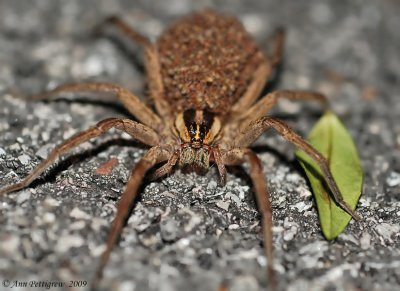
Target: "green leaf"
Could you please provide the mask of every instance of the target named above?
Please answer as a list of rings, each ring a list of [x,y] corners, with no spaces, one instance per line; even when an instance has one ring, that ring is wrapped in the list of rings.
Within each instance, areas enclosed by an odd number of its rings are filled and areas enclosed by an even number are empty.
[[[336,116],[331,112],[327,112],[317,123],[312,130],[307,140],[327,158],[331,172],[345,201],[354,209],[355,209],[361,193],[363,177],[363,173],[356,148],[352,139],[348,131]],[[316,200],[322,231],[325,236],[328,240],[334,239],[345,229],[351,218],[351,216],[336,204],[332,195],[317,164],[304,152],[299,150],[296,155],[305,171],[311,185]]]

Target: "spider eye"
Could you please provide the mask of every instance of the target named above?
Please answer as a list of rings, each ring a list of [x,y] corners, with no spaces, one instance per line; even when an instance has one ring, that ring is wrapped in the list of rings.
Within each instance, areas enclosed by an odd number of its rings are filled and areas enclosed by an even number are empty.
[[[200,138],[203,140],[206,135],[206,134],[208,131],[208,130],[207,126],[203,123],[202,122],[200,129]]]
[[[221,126],[219,120],[215,117],[214,113],[210,112],[207,110],[202,110],[188,109],[179,114],[175,122],[175,127],[180,136],[184,142],[196,148],[200,147],[203,144],[210,144],[218,133]]]
[[[197,124],[194,122],[192,122],[189,127],[189,133],[191,137],[195,136],[196,134]]]

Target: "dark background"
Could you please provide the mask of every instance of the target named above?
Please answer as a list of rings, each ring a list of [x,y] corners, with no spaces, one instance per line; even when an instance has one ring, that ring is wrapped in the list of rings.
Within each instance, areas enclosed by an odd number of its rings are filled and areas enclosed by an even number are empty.
[[[263,162],[271,191],[274,215],[275,268],[278,273],[281,288],[287,290],[395,290],[400,288],[399,218],[400,214],[400,106],[399,98],[400,46],[400,10],[398,1],[201,1],[109,1],[1,0],[0,5],[0,186],[7,185],[25,176],[59,142],[107,117],[125,115],[121,107],[95,102],[26,102],[12,97],[10,93],[33,94],[67,81],[102,80],[113,81],[125,86],[141,96],[145,96],[144,79],[139,48],[128,43],[121,49],[107,37],[93,37],[92,28],[110,14],[118,14],[153,41],[171,21],[193,10],[210,7],[237,15],[266,51],[269,47],[267,39],[279,27],[285,27],[287,34],[283,66],[270,89],[304,89],[320,91],[327,95],[334,109],[349,129],[357,145],[365,172],[364,190],[357,209],[365,219],[357,223],[352,221],[344,233],[331,242],[325,240],[320,230],[316,208],[303,172],[294,158],[293,148],[269,132],[257,142],[256,150]],[[217,171],[213,168],[204,176],[177,172],[159,181],[144,183],[141,197],[106,268],[103,290],[216,290],[223,281],[232,290],[260,290],[266,283],[259,219],[253,199],[250,180],[244,170],[232,169],[226,187],[219,187]],[[0,198],[0,278],[18,282],[91,280],[110,224],[115,214],[116,204],[132,167],[146,149],[117,132],[112,132],[79,148],[28,189]],[[281,102],[273,114],[284,119],[302,135],[306,135],[322,111],[312,104]],[[110,175],[99,175],[95,170],[109,159],[119,159]],[[9,290],[2,285],[0,290]]]

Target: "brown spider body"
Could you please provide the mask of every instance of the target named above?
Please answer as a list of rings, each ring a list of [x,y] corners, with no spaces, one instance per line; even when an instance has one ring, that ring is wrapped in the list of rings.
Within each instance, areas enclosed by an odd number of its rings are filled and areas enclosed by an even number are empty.
[[[225,165],[249,164],[255,195],[260,213],[270,284],[274,288],[276,284],[272,261],[273,257],[272,230],[272,212],[266,180],[259,158],[249,147],[263,132],[271,128],[297,147],[309,154],[319,165],[337,203],[355,218],[359,217],[345,202],[331,174],[326,159],[316,150],[280,120],[265,116],[281,97],[296,100],[314,100],[326,103],[325,97],[320,93],[282,90],[273,92],[257,100],[268,78],[280,60],[283,42],[283,34],[278,32],[275,38],[275,50],[271,57],[263,54],[237,19],[209,10],[205,10],[186,17],[172,26],[154,44],[131,28],[119,18],[112,17],[104,23],[116,27],[132,40],[140,44],[144,51],[144,62],[149,82],[149,93],[154,102],[154,108],[150,108],[135,95],[121,86],[111,83],[75,83],[62,85],[53,90],[30,98],[37,100],[48,99],[61,93],[92,91],[113,93],[126,108],[139,122],[124,118],[111,118],[101,121],[95,126],[77,134],[59,145],[22,181],[0,189],[0,194],[12,192],[26,187],[60,157],[73,148],[114,128],[125,132],[150,147],[132,171],[117,208],[117,214],[111,226],[106,245],[94,278],[93,286],[98,283],[113,247],[117,241],[137,195],[140,184],[147,171],[159,164],[165,163],[155,171],[154,176],[160,177],[170,172],[177,163],[180,167],[192,166],[203,171],[208,169],[210,162],[216,163],[223,185],[226,177]]]
[[[231,106],[243,95],[251,80],[252,74],[260,63],[264,61],[263,55],[255,42],[236,18],[219,14],[213,11],[208,10],[184,18],[173,25],[162,34],[156,43],[160,58],[161,70],[165,91],[165,97],[169,103],[174,105],[173,110],[198,109],[205,109],[223,115],[228,113]]]

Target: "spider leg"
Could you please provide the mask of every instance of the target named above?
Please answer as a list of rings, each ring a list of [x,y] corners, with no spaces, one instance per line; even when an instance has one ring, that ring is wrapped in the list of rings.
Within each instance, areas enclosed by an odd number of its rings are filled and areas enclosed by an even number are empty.
[[[118,203],[116,216],[112,223],[108,236],[106,244],[106,248],[102,255],[101,254],[100,262],[97,267],[95,276],[92,282],[92,290],[94,290],[102,276],[103,270],[109,259],[113,247],[116,243],[122,231],[125,222],[131,210],[138,193],[138,189],[146,172],[155,165],[160,162],[167,160],[170,155],[169,150],[156,146],[147,151],[147,152],[132,170],[130,177],[127,183],[126,188],[121,197]]]
[[[115,95],[128,111],[142,123],[154,129],[162,128],[163,124],[159,116],[153,112],[150,108],[135,95],[125,88],[117,84],[102,82],[90,82],[86,83],[70,83],[61,85],[50,91],[29,97],[32,100],[45,100],[60,94],[78,92],[90,92],[111,93]]]
[[[220,181],[222,186],[224,186],[226,183],[226,174],[227,176],[225,165],[223,161],[223,160],[220,148],[217,146],[212,149],[213,157],[218,169],[218,171],[220,175]]]
[[[54,148],[46,159],[41,162],[26,178],[19,182],[0,189],[0,195],[16,191],[26,187],[39,176],[54,162],[61,156],[73,148],[85,142],[104,133],[110,129],[115,128],[124,131],[136,139],[146,144],[153,146],[159,144],[159,136],[154,130],[144,125],[128,119],[110,118],[101,121],[95,126],[79,133],[73,136]]]
[[[271,58],[271,62],[274,67],[278,65],[281,62],[283,53],[285,34],[283,29],[278,29],[274,36],[275,42],[275,47],[274,54],[269,58]]]
[[[272,72],[272,68],[271,64],[267,61],[266,61],[260,65],[253,74],[253,80],[249,85],[245,92],[236,103],[232,106],[231,111],[234,112],[241,112],[245,110],[251,106],[255,101],[258,97],[265,86],[268,78]]]
[[[326,108],[329,106],[327,98],[323,94],[315,92],[303,91],[280,90],[269,93],[252,106],[246,111],[245,111],[238,117],[242,120],[241,123],[246,124],[251,121],[260,118],[265,115],[277,104],[278,100],[282,98],[291,100],[295,101],[300,100],[305,100],[318,101]]]
[[[239,135],[236,140],[235,147],[247,147],[253,143],[261,134],[270,128],[272,128],[285,139],[308,154],[319,166],[322,171],[324,178],[332,193],[335,202],[344,210],[356,220],[360,220],[361,218],[344,200],[342,195],[330,171],[328,162],[324,156],[305,140],[291,129],[289,126],[279,119],[268,117],[263,117],[250,123]]]
[[[152,174],[150,178],[151,180],[155,180],[165,175],[170,172],[175,165],[179,158],[180,152],[178,149],[177,151],[175,151],[164,165],[159,168]]]
[[[263,171],[261,162],[255,153],[249,149],[245,148],[234,148],[234,149],[221,153],[221,159],[223,164],[228,165],[236,165],[248,162],[250,166],[250,176],[252,180],[258,208],[262,218],[261,222],[262,226],[263,239],[265,244],[265,255],[268,261],[268,277],[271,282],[272,289],[275,290],[277,285],[275,272],[273,268],[273,256],[272,217],[271,203],[269,197],[266,180]]]
[[[253,79],[252,81],[243,95],[232,107],[232,112],[242,112],[250,107],[260,95],[268,80],[276,66],[280,63],[282,56],[284,39],[284,35],[283,30],[280,30],[275,33],[274,38],[275,48],[272,56],[265,57],[265,61],[261,64],[259,66],[253,74]]]
[[[115,16],[112,16],[104,21],[104,23],[100,26],[110,25],[114,26],[130,39],[135,42],[142,46],[144,53],[144,63],[149,83],[149,87],[150,95],[154,101],[155,107],[160,116],[161,116],[165,119],[167,118],[171,118],[170,106],[164,97],[164,90],[161,73],[161,67],[158,52],[155,45],[151,43],[149,39],[130,27],[130,26],[121,19]]]
[[[267,53],[267,54],[272,66],[275,67],[279,65],[282,59],[283,52],[284,46],[285,34],[284,30],[282,28],[278,29],[277,29],[275,33],[268,39],[266,44],[262,46],[265,47],[271,42],[275,43],[274,44],[274,46],[272,54],[271,53]]]

